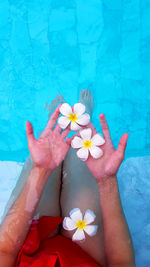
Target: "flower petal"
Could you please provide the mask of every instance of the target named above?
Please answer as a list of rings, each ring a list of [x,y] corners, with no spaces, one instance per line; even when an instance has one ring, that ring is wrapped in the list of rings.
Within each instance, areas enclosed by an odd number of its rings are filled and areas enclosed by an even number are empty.
[[[97,225],[88,225],[85,229],[84,227],[84,231],[90,236],[94,236],[96,234],[98,227]]]
[[[86,221],[86,224],[90,224],[90,223],[94,222],[94,221],[96,217],[96,216],[93,211],[92,211],[88,209],[87,209],[84,216],[84,221]]]
[[[80,148],[84,146],[83,141],[80,137],[76,136],[75,136],[71,143],[71,146],[74,148]]]
[[[81,160],[86,161],[88,158],[89,153],[88,149],[87,149],[83,147],[84,148],[80,148],[77,152],[77,155]]]
[[[80,116],[79,116],[78,120],[76,120],[77,123],[81,125],[85,125],[84,126],[88,124],[90,120],[90,115],[88,114],[84,114]]]
[[[75,114],[76,112],[77,116],[78,117],[84,113],[85,111],[85,106],[84,105],[80,103],[76,103],[73,108]]]
[[[81,241],[85,239],[85,235],[83,230],[81,230],[77,229],[72,238],[72,241]]]
[[[72,131],[77,131],[81,129],[81,127],[75,122],[71,122],[71,126],[70,127]]]
[[[99,146],[104,144],[105,142],[104,138],[99,134],[96,134],[92,137],[91,142],[92,140],[92,145],[95,146]]]
[[[63,228],[66,230],[73,230],[77,228],[75,225],[74,221],[70,218],[69,217],[65,217],[63,221]]]
[[[70,113],[72,113],[72,109],[70,105],[67,103],[65,103],[61,105],[60,109],[60,113],[64,115],[65,116],[69,117]]]
[[[101,157],[103,154],[102,148],[101,150],[99,147],[93,146],[90,148],[89,147],[90,154],[91,152],[92,157],[96,159]]]
[[[71,219],[76,223],[77,221],[81,220],[82,222],[83,217],[81,212],[79,208],[73,208],[75,209],[71,210],[69,214]]]
[[[92,132],[91,128],[87,128],[87,129],[82,130],[81,129],[80,134],[82,138],[82,139],[86,140],[84,139],[89,140],[91,140]]]
[[[64,129],[68,126],[70,122],[67,118],[68,117],[62,116],[58,118],[58,123],[61,128]]]

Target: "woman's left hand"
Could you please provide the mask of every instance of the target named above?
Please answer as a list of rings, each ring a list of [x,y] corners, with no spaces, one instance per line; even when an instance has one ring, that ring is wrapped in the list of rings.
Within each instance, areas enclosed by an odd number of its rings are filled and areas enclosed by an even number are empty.
[[[38,140],[36,140],[34,136],[32,124],[31,123],[27,121],[26,124],[26,132],[28,141],[28,145],[34,165],[35,166],[48,169],[52,171],[63,161],[70,147],[70,144],[65,141],[65,137],[69,134],[70,130],[66,129],[61,133],[62,130],[58,124],[56,125],[55,129],[53,129],[58,117],[60,113],[59,109],[60,109],[61,104],[60,104],[50,118],[48,122],[46,127],[42,133],[42,134]]]
[[[116,151],[114,147],[111,139],[108,125],[105,117],[104,114],[100,114],[100,120],[103,132],[104,140],[105,138],[105,143],[101,146],[100,147],[103,151],[103,156],[97,159],[93,158],[90,154],[86,162],[86,163],[90,171],[97,181],[98,182],[103,178],[105,178],[116,175],[119,168],[124,158],[125,148],[126,150],[127,140],[129,135],[130,134],[126,133],[121,137],[117,150]],[[88,123],[90,124],[84,128],[90,128],[92,129],[92,133],[94,136],[97,132],[92,123]],[[73,140],[74,136],[72,137],[67,139],[69,144]],[[76,136],[81,136],[78,134],[76,134]]]
[[[105,178],[116,175],[121,164],[124,159],[125,149],[126,149],[127,141],[129,134],[127,133],[123,134],[121,138],[120,139],[119,144],[117,150],[115,149],[111,139],[109,128],[104,114],[100,114],[100,120],[105,141],[105,143],[100,147],[103,151],[103,156],[97,159],[92,158],[90,155],[86,162],[87,165],[89,169],[97,181],[99,183],[100,179]],[[97,134],[96,130],[92,124],[90,124],[91,128],[92,128],[93,134]]]

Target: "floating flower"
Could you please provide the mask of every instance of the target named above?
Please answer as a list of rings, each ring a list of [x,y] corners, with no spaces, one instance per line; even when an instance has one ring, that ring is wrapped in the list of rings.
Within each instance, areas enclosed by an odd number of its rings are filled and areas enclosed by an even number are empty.
[[[76,229],[77,229],[73,235],[72,237],[72,241],[80,241],[85,239],[85,237],[84,230],[89,236],[93,236],[96,234],[98,226],[96,225],[88,225],[95,221],[96,216],[91,210],[87,209],[83,218],[82,214],[79,208],[75,208],[69,213],[70,217],[65,217],[63,221],[63,226],[65,230],[69,230],[70,231]]]
[[[73,107],[73,112],[70,105],[66,103],[63,103],[60,108],[60,113],[64,116],[62,116],[58,119],[58,123],[62,129],[65,129],[71,122],[71,127],[70,125],[71,130],[76,131],[77,131],[83,128],[80,126],[84,126],[88,124],[90,120],[90,118],[89,114],[85,113],[84,115],[85,110],[85,106],[84,105],[80,103],[76,103]]]
[[[90,151],[91,156],[96,159],[101,157],[103,155],[103,151],[97,146],[100,146],[104,144],[105,142],[104,138],[99,134],[95,134],[92,138],[92,131],[89,127],[88,129],[81,130],[80,133],[81,138],[77,136],[76,135],[72,141],[71,146],[76,149],[80,149],[77,151],[77,155],[81,160],[85,161],[88,159],[89,153]]]

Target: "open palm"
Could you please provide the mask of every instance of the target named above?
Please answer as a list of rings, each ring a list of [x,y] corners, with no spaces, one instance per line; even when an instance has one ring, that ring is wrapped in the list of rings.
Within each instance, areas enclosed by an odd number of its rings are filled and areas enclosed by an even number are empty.
[[[104,115],[105,114],[100,114],[100,120],[102,128],[103,134],[105,140],[105,144],[100,147],[103,151],[103,155],[100,159],[95,159],[90,156],[86,162],[87,165],[90,171],[97,181],[99,181],[99,179],[111,176],[116,175],[120,165],[124,158],[124,155],[128,137],[129,135],[130,134],[126,133],[121,137],[117,150],[116,151],[111,140],[109,129],[106,119]],[[91,125],[92,130],[94,135],[96,132],[95,128]]]
[[[65,157],[70,147],[70,143],[69,145],[65,140],[65,137],[69,134],[70,130],[68,129],[65,130],[61,133],[62,130],[59,125],[56,126],[54,130],[53,129],[54,126],[60,113],[59,108],[60,110],[61,103],[56,109],[49,120],[47,125],[39,139],[37,141],[34,137],[32,124],[29,122],[26,123],[26,130],[28,141],[28,145],[34,165],[48,169],[53,170],[60,164]]]
[[[124,158],[124,155],[129,134],[125,133],[121,138],[117,149],[116,151],[114,147],[111,139],[108,125],[105,116],[101,112],[100,116],[100,120],[105,141],[105,143],[99,147],[103,150],[103,156],[97,159],[93,158],[90,154],[86,162],[86,163],[90,171],[97,181],[98,182],[101,178],[105,178],[116,175],[117,172]],[[92,130],[92,135],[95,135],[97,132],[93,125],[90,123],[84,128],[91,128]],[[72,137],[67,139],[70,144],[75,136]],[[81,136],[78,134],[76,134],[76,136]]]

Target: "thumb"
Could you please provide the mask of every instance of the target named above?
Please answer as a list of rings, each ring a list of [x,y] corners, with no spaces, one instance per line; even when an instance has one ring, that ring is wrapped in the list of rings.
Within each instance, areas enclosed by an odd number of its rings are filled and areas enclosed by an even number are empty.
[[[36,139],[35,139],[33,131],[33,127],[31,123],[28,121],[26,121],[26,133],[28,141],[28,145],[31,146],[35,143]]]
[[[71,145],[71,143],[73,139],[73,137],[69,138],[70,137],[66,138],[68,144]]]
[[[79,132],[78,134],[74,134],[73,136],[69,138],[69,137],[66,139],[68,144],[70,145],[72,141],[74,138],[75,137],[77,136],[80,137]]]

